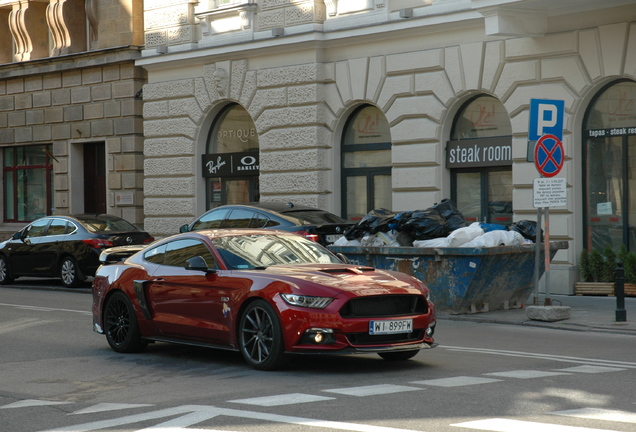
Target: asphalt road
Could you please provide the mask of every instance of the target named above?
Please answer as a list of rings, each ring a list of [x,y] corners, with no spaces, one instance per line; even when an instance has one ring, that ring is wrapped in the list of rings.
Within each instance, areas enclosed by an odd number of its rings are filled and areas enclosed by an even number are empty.
[[[91,297],[86,288],[72,292],[22,289],[0,287],[0,430],[8,432],[47,431],[142,431],[164,432],[211,431],[317,431],[348,430],[370,432],[423,431],[440,432],[477,430],[509,432],[541,431],[562,432],[636,431],[636,349],[632,335],[557,330],[501,324],[439,320],[436,337],[440,347],[421,352],[408,362],[387,362],[374,355],[298,357],[283,371],[261,372],[248,368],[238,353],[154,343],[142,354],[122,355],[110,350],[104,337],[91,331]]]

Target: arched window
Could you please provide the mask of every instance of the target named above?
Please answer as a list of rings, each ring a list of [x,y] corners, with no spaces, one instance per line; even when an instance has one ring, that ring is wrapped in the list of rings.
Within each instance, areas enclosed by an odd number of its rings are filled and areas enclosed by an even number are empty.
[[[586,114],[583,127],[584,199],[584,224],[585,246],[588,250],[595,249],[601,251],[609,245],[617,252],[623,244],[631,251],[636,250],[636,179],[633,173],[636,172],[636,84],[632,81],[622,81],[613,83],[601,90],[592,102]]]
[[[206,178],[207,210],[225,204],[252,202],[259,200],[259,143],[255,125],[249,113],[241,106],[237,104],[230,104],[222,110],[215,120],[208,136],[207,153],[203,157],[203,174]]]
[[[369,105],[365,105],[358,108],[350,117],[345,126],[342,141],[342,180],[343,186],[342,203],[343,215],[350,220],[357,221],[364,217],[369,211],[379,208],[392,209],[391,158],[391,141],[389,125],[384,115],[378,108]]]
[[[468,222],[485,222],[506,225],[512,223],[512,130],[508,114],[501,102],[491,96],[483,95],[469,100],[460,110],[455,120],[446,150],[446,167],[451,170],[451,197]]]

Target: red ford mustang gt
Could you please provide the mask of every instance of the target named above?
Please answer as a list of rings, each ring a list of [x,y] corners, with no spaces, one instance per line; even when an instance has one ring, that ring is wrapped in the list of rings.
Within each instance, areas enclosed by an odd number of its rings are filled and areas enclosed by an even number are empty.
[[[106,336],[109,345],[117,352],[138,352],[154,341],[181,343],[240,351],[248,364],[257,369],[266,370],[277,368],[287,359],[289,353],[377,353],[386,360],[406,360],[417,354],[420,349],[436,347],[433,337],[436,322],[434,305],[428,298],[429,292],[424,283],[406,274],[345,263],[321,245],[291,233],[260,229],[236,229],[232,230],[208,230],[184,233],[157,242],[121,262],[100,267],[93,282],[93,329]]]

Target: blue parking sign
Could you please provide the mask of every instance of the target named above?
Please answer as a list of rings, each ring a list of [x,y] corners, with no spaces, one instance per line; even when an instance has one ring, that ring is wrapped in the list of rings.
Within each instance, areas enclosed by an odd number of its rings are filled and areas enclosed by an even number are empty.
[[[537,141],[542,135],[555,135],[559,140],[563,140],[563,128],[564,106],[564,100],[530,99],[530,115],[528,137],[528,141]]]

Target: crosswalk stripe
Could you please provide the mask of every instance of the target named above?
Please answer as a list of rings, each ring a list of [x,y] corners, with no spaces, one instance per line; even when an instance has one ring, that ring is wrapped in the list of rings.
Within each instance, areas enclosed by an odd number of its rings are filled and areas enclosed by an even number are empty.
[[[87,408],[76,411],[70,414],[84,414],[111,411],[129,409],[143,407],[148,407],[153,405],[147,404],[135,404],[113,403],[100,403]]]
[[[388,394],[405,392],[410,391],[420,391],[425,389],[416,387],[385,384],[381,384],[379,385],[375,385],[332,389],[324,390],[322,391],[333,393],[354,396],[370,396]]]
[[[598,420],[621,422],[636,424],[636,413],[629,412],[625,411],[594,408],[584,408],[580,409],[576,409],[552,412],[551,414],[557,415]]]
[[[617,432],[609,430],[572,426],[544,423],[524,421],[507,419],[494,418],[490,419],[479,420],[461,423],[453,424],[451,426],[495,432],[535,432],[539,431],[544,432]]]
[[[23,400],[8,404],[0,407],[0,409],[23,408],[27,407],[46,406],[59,405],[66,404],[70,404],[71,402],[52,401],[44,400],[36,400],[30,399],[28,400]]]
[[[285,394],[270,396],[233,400],[227,401],[231,403],[238,403],[251,405],[266,406],[270,407],[296,404],[301,403],[307,403],[334,399],[335,398],[299,393],[294,393],[290,394]]]
[[[559,372],[540,371],[534,370],[516,370],[512,371],[501,372],[487,373],[483,374],[489,376],[494,376],[510,378],[525,379],[548,377],[562,375],[568,375],[567,373]]]
[[[411,384],[424,385],[436,386],[443,387],[456,387],[481,384],[488,383],[500,382],[503,380],[497,379],[476,377],[460,376],[455,377],[445,378],[429,380],[415,381],[410,382]]]

